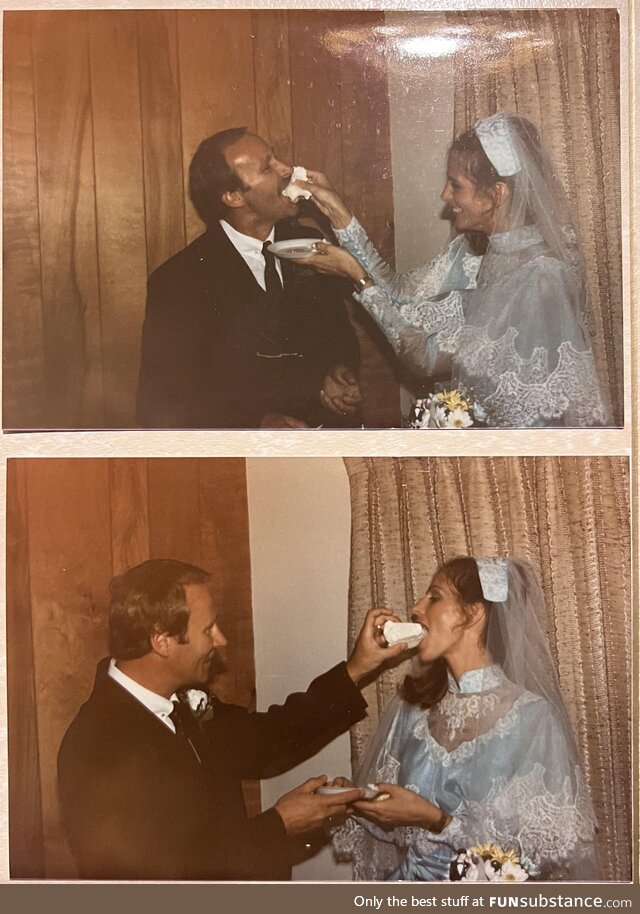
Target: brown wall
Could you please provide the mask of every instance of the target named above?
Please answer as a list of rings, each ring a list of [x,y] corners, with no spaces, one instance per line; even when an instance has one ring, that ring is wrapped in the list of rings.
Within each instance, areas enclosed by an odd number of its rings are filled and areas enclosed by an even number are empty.
[[[5,131],[4,428],[132,427],[147,274],[200,233],[203,228],[186,196],[187,166],[201,138],[229,126],[245,125],[270,139],[283,158],[327,171],[340,190],[348,187],[348,199],[386,255],[393,255],[393,214],[385,49],[373,28],[384,20],[382,13],[266,10],[8,12],[4,17],[4,99]],[[388,351],[368,322],[362,331],[365,420],[370,426],[398,424],[398,389],[383,353]]]
[[[220,607],[221,625],[230,642],[226,652],[229,671],[216,679],[215,692],[221,699],[254,706],[255,681],[245,461],[240,459],[16,459],[8,462],[7,509],[7,641],[8,645],[10,866],[12,877],[65,877],[74,871],[59,828],[56,791],[56,756],[64,731],[92,688],[96,662],[107,653],[106,612],[110,577],[147,558],[173,558],[197,564],[213,572],[215,597]],[[251,811],[259,811],[259,784],[246,788]]]

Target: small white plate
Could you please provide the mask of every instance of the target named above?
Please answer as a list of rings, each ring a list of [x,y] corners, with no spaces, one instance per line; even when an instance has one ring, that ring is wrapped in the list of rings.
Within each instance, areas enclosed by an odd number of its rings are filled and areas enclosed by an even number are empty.
[[[354,787],[326,786],[317,788],[315,792],[321,795],[337,795],[354,790]],[[364,799],[370,800],[379,794],[379,790],[369,787],[364,788],[365,792]]]
[[[287,259],[300,259],[311,255],[317,252],[315,245],[321,239],[315,238],[299,238],[285,241],[275,242],[269,245],[268,250],[280,258]]]

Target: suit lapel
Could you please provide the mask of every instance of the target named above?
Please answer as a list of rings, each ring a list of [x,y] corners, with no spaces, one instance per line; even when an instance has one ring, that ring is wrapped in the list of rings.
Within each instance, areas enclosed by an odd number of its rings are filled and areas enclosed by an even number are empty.
[[[165,755],[169,754],[176,759],[200,767],[199,761],[187,742],[179,738],[154,714],[121,685],[108,675],[108,659],[104,665],[99,664],[95,688],[95,694],[98,702],[106,704],[117,713],[118,726],[124,725],[130,733],[135,734],[136,742],[149,749],[154,747]]]
[[[236,249],[220,225],[217,223],[207,231],[208,244],[207,249],[209,254],[207,267],[214,287],[220,290],[219,298],[225,307],[237,308],[239,303],[260,301],[264,298],[265,294],[245,260]]]

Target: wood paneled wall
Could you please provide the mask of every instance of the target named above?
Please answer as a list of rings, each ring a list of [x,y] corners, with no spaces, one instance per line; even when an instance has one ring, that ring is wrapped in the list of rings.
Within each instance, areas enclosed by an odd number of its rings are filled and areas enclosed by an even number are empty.
[[[5,129],[4,428],[111,428],[132,427],[147,274],[204,230],[187,197],[188,164],[201,139],[219,130],[243,124],[270,139],[283,158],[327,171],[349,200],[386,256],[393,255],[393,219],[387,82],[384,47],[375,26],[383,22],[383,13],[267,10],[13,11],[4,14],[4,115]],[[385,343],[365,318],[357,317],[363,355],[366,424],[386,426],[398,423],[399,398]]]
[[[215,599],[220,608],[221,625],[230,643],[225,655],[229,669],[215,680],[217,696],[252,708],[256,702],[245,460],[239,459],[15,459],[8,462],[7,515],[7,632],[8,654],[10,864],[12,877],[73,877],[73,865],[62,836],[57,807],[56,757],[64,732],[93,687],[96,662],[107,653],[107,602],[111,577],[148,558],[173,558],[200,565],[213,573]],[[253,813],[260,808],[259,784],[247,785],[247,800]]]

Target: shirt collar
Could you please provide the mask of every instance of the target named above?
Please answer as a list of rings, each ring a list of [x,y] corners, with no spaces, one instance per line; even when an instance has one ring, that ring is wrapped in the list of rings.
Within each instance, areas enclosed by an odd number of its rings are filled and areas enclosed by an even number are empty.
[[[448,673],[449,692],[459,693],[482,692],[497,688],[505,683],[507,679],[503,671],[499,665],[495,664],[474,670],[464,671],[458,682],[449,670]]]
[[[220,220],[220,225],[238,252],[245,255],[250,254],[262,253],[263,246],[265,242],[237,231],[234,227],[224,220]],[[273,242],[275,235],[275,225],[265,241]]]
[[[115,659],[111,658],[108,670],[108,675],[129,692],[150,711],[157,716],[165,718],[173,711],[173,701],[155,693],[136,682],[121,671],[116,665]]]

